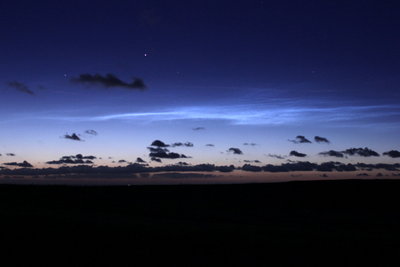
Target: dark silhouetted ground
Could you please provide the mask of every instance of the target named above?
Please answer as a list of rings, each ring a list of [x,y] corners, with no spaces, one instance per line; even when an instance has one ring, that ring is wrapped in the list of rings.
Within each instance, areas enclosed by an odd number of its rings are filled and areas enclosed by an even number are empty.
[[[271,184],[217,185],[82,187],[54,186],[26,186],[0,185],[0,229],[3,259],[12,259],[12,264],[3,266],[28,266],[32,263],[44,266],[46,262],[53,266],[149,266],[161,261],[157,266],[171,265],[190,266],[256,266],[400,266],[400,181],[350,180],[344,181],[296,182]]]

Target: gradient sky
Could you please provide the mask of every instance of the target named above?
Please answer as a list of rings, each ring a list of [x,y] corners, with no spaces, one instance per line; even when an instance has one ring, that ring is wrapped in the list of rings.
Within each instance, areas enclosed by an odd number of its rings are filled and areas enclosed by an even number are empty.
[[[147,147],[157,138],[168,144],[176,142],[192,142],[195,147],[175,147],[170,150],[193,157],[184,161],[192,164],[203,163],[242,165],[244,160],[258,160],[262,163],[278,164],[299,158],[274,159],[267,154],[288,155],[292,149],[307,154],[302,160],[317,162],[338,159],[319,156],[319,152],[330,150],[340,151],[353,147],[368,147],[379,153],[399,149],[400,98],[400,37],[398,33],[400,6],[397,1],[121,1],[6,1],[0,1],[0,155],[0,163],[26,160],[37,167],[50,167],[44,162],[79,153],[103,157],[95,163],[113,166],[112,161],[123,159],[133,161],[138,157],[149,160]],[[142,78],[148,89],[142,90],[72,82],[82,74],[105,75],[111,73],[128,84],[135,77]],[[301,134],[311,140],[316,136],[327,137],[332,143],[295,144],[288,141]],[[357,157],[338,160],[345,162],[374,162],[397,163],[398,159],[382,156],[374,159]],[[64,134],[81,134],[82,142],[65,139]],[[240,148],[244,155],[235,155],[226,151],[231,147]],[[171,164],[179,160],[165,159],[162,164]],[[84,133],[90,129],[97,131],[97,136]],[[5,153],[16,153],[14,158]],[[252,147],[243,143],[256,143]]]

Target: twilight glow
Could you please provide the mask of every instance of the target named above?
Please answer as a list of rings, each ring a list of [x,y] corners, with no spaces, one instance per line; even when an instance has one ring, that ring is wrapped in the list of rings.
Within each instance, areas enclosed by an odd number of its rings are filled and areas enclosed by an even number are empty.
[[[333,6],[322,3],[283,4],[260,1],[221,1],[217,3],[174,3],[162,8],[159,1],[137,1],[110,7],[106,1],[98,1],[94,6],[87,3],[38,5],[27,0],[22,9],[15,3],[0,4],[0,10],[6,10],[0,30],[2,34],[0,76],[0,155],[0,178],[2,182],[19,181],[35,176],[46,184],[46,168],[54,169],[50,175],[79,173],[80,179],[110,182],[113,174],[122,179],[135,179],[140,183],[174,183],[185,179],[175,173],[186,173],[185,182],[239,182],[307,179],[342,178],[362,176],[395,178],[400,172],[400,148],[398,138],[400,127],[399,52],[400,38],[395,33],[400,25],[395,8],[381,7],[379,14],[375,14],[376,6],[370,0],[361,5],[351,4]],[[336,162],[350,167],[344,171],[339,165],[320,165],[327,162]],[[138,173],[151,173],[156,179],[141,177]],[[215,169],[199,168],[200,164],[214,165]],[[157,139],[166,146],[152,145]],[[91,170],[78,170],[77,165]],[[219,176],[209,178],[204,173]],[[221,169],[233,165],[234,169]],[[157,175],[165,172],[171,175]]]

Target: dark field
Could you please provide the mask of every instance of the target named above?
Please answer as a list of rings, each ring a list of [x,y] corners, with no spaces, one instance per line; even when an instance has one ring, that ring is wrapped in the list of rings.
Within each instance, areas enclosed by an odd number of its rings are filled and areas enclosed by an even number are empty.
[[[28,266],[32,263],[75,266],[122,266],[146,266],[161,262],[156,266],[171,265],[196,266],[230,266],[234,265],[251,266],[300,266],[400,266],[400,181],[349,180],[343,181],[297,182],[270,184],[223,185],[208,185],[105,187],[31,186],[0,185],[0,221],[2,254],[14,262],[3,266]],[[138,263],[143,259],[147,263]]]

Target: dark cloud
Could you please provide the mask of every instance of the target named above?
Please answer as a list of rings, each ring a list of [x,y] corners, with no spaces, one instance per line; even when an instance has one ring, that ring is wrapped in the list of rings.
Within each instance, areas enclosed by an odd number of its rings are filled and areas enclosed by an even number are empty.
[[[71,135],[68,134],[64,135],[65,140],[66,139],[68,139],[78,141],[82,141],[82,140],[77,134],[74,133]]]
[[[294,162],[286,163],[279,165],[273,165],[269,164],[262,167],[264,171],[271,172],[280,172],[303,171],[319,171],[326,172],[337,171],[341,172],[346,171],[356,171],[358,166],[350,164],[345,164],[338,162],[325,162],[320,164],[312,163],[306,161],[304,162]]]
[[[319,155],[328,156],[334,157],[338,157],[343,158],[344,156],[345,155],[341,152],[332,150],[331,150],[324,152],[320,152]]]
[[[142,90],[146,89],[146,86],[141,78],[136,78],[130,83],[125,82],[120,79],[114,75],[112,74],[107,74],[104,76],[100,74],[82,74],[76,78],[72,78],[71,81],[78,83],[98,85],[100,85],[107,88],[116,87],[120,87],[128,89],[133,89]]]
[[[298,152],[294,150],[289,153],[290,156],[301,157],[305,157],[308,155],[301,153]]]
[[[366,147],[364,148],[351,148],[341,152],[343,153],[352,156],[356,155],[364,157],[369,157],[374,156],[379,157],[380,155],[376,152]]]
[[[232,147],[228,149],[227,152],[233,152],[231,153],[241,155],[244,153],[238,148],[234,148]]]
[[[224,172],[231,172],[236,169],[235,168],[233,165],[228,165],[230,166],[216,166],[214,167],[215,171]]]
[[[78,159],[79,155],[81,159],[88,159],[93,160],[98,158],[96,157],[91,155],[87,156],[82,156],[81,154],[77,154],[76,156]]]
[[[46,164],[54,165],[67,164],[93,164],[93,161],[91,161],[97,158],[94,156],[83,156],[82,154],[78,154],[74,156],[64,156],[59,159],[60,160],[47,161]]]
[[[150,160],[153,161],[160,163],[162,163],[161,159],[155,157],[151,157]]]
[[[192,130],[197,131],[201,130],[205,130],[205,127],[194,127],[196,128],[192,128]]]
[[[13,166],[27,168],[31,168],[34,166],[32,165],[28,162],[26,161],[21,162],[23,163],[11,162],[7,163],[3,163],[3,165],[9,166]]]
[[[317,166],[317,164],[306,161],[307,162],[298,162],[286,163],[279,165],[273,165],[269,164],[262,167],[263,170],[269,172],[281,172],[300,171],[310,171],[314,170]]]
[[[34,95],[35,93],[31,90],[30,90],[26,84],[20,82],[14,81],[8,83],[8,86],[15,89],[19,91],[27,94]]]
[[[262,171],[262,167],[252,165],[248,164],[244,164],[241,168],[242,170],[247,171],[256,172],[260,172]]]
[[[156,140],[152,142],[151,147],[147,147],[150,151],[149,156],[153,162],[154,161],[160,162],[161,157],[162,159],[168,159],[188,158],[187,156],[183,154],[179,154],[174,152],[170,152],[166,147],[170,147],[163,142],[159,140]],[[157,160],[154,159],[159,159]]]
[[[386,164],[382,163],[374,164],[358,163],[355,165],[358,169],[363,170],[367,170],[380,169],[384,169],[390,171],[398,171],[398,169],[400,166],[400,164],[396,163],[397,164]]]
[[[212,144],[207,144],[204,146],[213,147],[216,145]]]
[[[262,163],[258,160],[244,160],[245,163]]]
[[[268,154],[268,158],[269,157],[280,159],[285,159],[285,156],[274,154]]]
[[[186,155],[173,152],[166,151],[168,152],[162,151],[164,152],[153,152],[149,153],[149,156],[152,158],[157,158],[170,159],[187,158],[189,158]]]
[[[181,143],[182,142],[178,142],[174,143],[170,146],[175,147],[179,146],[178,147],[180,146],[191,147],[195,146],[192,144],[194,143],[189,142]]]
[[[80,177],[91,178],[89,177],[97,178],[106,176],[111,177],[118,175],[125,175],[131,177],[135,173],[179,172],[231,172],[235,170],[234,165],[226,166],[217,166],[213,164],[207,164],[189,165],[182,163],[156,167],[152,167],[137,163],[133,163],[126,166],[116,166],[118,167],[102,166],[94,167],[90,165],[76,164],[73,166],[62,166],[55,168],[29,169],[32,165],[24,161],[23,163],[12,162],[5,164],[9,166],[26,167],[19,169],[0,168],[0,175],[21,175],[25,176],[44,175],[55,175],[55,178],[61,175],[73,175],[74,178]],[[302,162],[296,162],[286,163],[279,165],[273,165],[269,164],[261,167],[248,164],[243,165],[240,169],[248,171],[257,172],[261,171],[268,172],[282,172],[305,171],[313,171],[330,172],[334,171],[343,172],[347,172],[371,170],[382,170],[393,171],[392,176],[400,176],[400,173],[397,174],[393,172],[399,172],[400,167],[400,163],[392,164],[365,164],[361,163],[353,164],[346,164],[338,162],[326,162],[318,164],[306,161]],[[155,157],[154,161],[162,161]]]
[[[151,145],[151,146],[162,147],[166,147],[170,146],[168,145],[163,142],[159,140],[156,140],[152,142]]]
[[[254,143],[243,143],[243,145],[248,146],[255,146],[258,144]]]
[[[300,135],[299,135],[293,140],[288,140],[291,142],[296,144],[303,143],[313,143],[305,137]]]
[[[145,163],[147,162],[143,160],[143,159],[139,157],[136,159],[136,163]]]
[[[394,150],[390,150],[392,151],[385,152],[382,154],[388,156],[392,158],[399,158],[400,156],[400,151]]]
[[[365,173],[360,173],[355,176],[361,177],[359,176],[369,176],[369,174]]]
[[[86,130],[85,133],[87,134],[94,135],[98,135],[98,132],[94,130]]]
[[[119,160],[118,163],[127,163],[127,161],[123,159],[121,160]]]
[[[166,148],[158,147],[148,147],[148,149],[149,149],[151,153],[166,153],[170,151]]]
[[[334,162],[330,161],[332,162],[325,162],[315,166],[315,170],[320,171],[326,172],[337,171],[341,172],[346,171],[356,171],[357,169],[355,165],[350,164],[346,164],[338,162]]]
[[[315,136],[314,138],[315,142],[320,143],[328,143],[329,145],[330,141],[326,138],[318,136]]]
[[[10,157],[16,156],[16,154],[12,153],[6,153],[7,156],[12,156]]]

